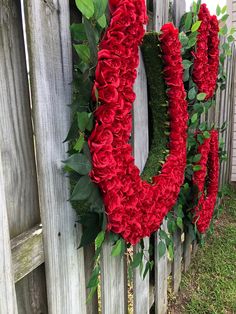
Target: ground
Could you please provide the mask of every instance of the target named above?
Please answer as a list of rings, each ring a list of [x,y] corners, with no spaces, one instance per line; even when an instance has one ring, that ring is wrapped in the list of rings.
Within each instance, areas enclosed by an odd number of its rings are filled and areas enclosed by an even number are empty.
[[[179,296],[176,298],[171,297],[169,313],[174,314],[183,314],[187,313],[196,314],[236,314],[236,189],[231,187],[226,189],[227,195],[223,204],[224,210],[222,214],[216,223],[215,228],[215,232],[206,243],[203,248],[199,249],[194,259],[192,260],[191,267],[187,274],[183,275]]]

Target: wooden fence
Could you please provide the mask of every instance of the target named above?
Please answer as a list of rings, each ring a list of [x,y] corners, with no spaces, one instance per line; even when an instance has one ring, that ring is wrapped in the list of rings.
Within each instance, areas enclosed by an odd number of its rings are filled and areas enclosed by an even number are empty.
[[[67,0],[23,0],[23,11],[19,0],[0,0],[0,104],[1,112],[0,135],[0,314],[32,314],[36,313],[69,314],[97,314],[100,303],[102,314],[120,314],[127,313],[128,294],[127,283],[127,265],[125,259],[111,257],[111,245],[107,242],[103,247],[102,256],[101,297],[95,296],[91,303],[86,304],[87,289],[86,284],[91,273],[93,248],[77,249],[81,232],[74,212],[67,201],[69,194],[69,186],[62,169],[61,161],[66,158],[67,145],[62,143],[70,124],[70,110],[66,105],[71,102],[72,56],[69,28],[71,11]],[[168,277],[172,278],[172,287],[175,293],[179,290],[182,268],[186,271],[190,264],[191,255],[195,248],[189,235],[176,232],[174,239],[174,260],[171,264],[165,254],[160,260],[155,250],[155,284],[150,280],[149,274],[143,282],[138,270],[134,272],[133,303],[134,313],[139,314],[149,313],[150,307],[155,303],[155,313],[166,313]],[[147,94],[145,70],[141,60],[138,79],[135,87],[137,98],[134,108],[134,153],[137,165],[142,169],[148,154],[148,141]],[[232,85],[233,79],[233,57],[228,57],[225,65],[228,76],[227,88],[225,92],[218,92],[217,107],[206,117],[210,121],[228,121],[229,126],[228,131],[224,134],[227,150],[231,152],[231,124],[233,105]],[[169,0],[153,1],[149,28],[157,30],[168,20]],[[177,24],[185,8],[184,0],[175,0],[173,4],[174,20]],[[229,180],[229,164],[222,166],[222,184]],[[150,240],[146,239],[145,244],[148,249]],[[155,248],[158,244],[157,234],[155,240]],[[27,71],[27,63],[30,70],[29,77]]]

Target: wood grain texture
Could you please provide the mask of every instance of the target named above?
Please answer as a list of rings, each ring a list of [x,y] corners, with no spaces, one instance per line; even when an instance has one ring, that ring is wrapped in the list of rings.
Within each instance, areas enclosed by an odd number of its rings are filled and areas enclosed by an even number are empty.
[[[185,233],[184,247],[183,256],[184,268],[184,272],[187,272],[190,266],[191,262],[192,245],[192,237],[190,233]]]
[[[23,278],[30,273],[44,262],[44,256],[42,234],[42,225],[37,225],[37,226],[23,233],[17,237],[12,239],[11,242],[12,259],[14,276],[14,281],[17,282]]]
[[[102,284],[102,302],[101,300],[102,308],[102,314],[109,314],[113,313],[118,314],[127,314],[127,309],[126,286],[126,282],[125,269],[126,271],[125,263],[123,258],[119,256],[115,257],[111,256],[112,245],[110,241],[107,239],[103,245],[102,252],[101,264]]]
[[[6,196],[6,202],[10,233],[11,238],[15,237],[40,222],[40,217],[38,201],[36,174],[33,141],[33,136],[27,74],[24,47],[20,2],[15,0],[0,0],[0,84],[1,88],[0,99],[1,114],[0,133],[0,151],[2,158],[3,167],[4,185]],[[45,289],[38,282],[46,283],[43,274],[43,270],[39,269],[22,280],[16,286],[16,291],[18,306],[18,312],[23,314],[28,313],[45,313],[47,309],[47,301],[45,297]],[[36,307],[34,303],[29,304],[29,300],[34,299],[36,296],[41,302],[40,307]]]
[[[160,1],[156,0],[154,1],[153,2],[153,18],[154,30],[156,31],[160,31],[161,27],[169,20],[169,0]]]
[[[179,27],[180,22],[182,17],[186,10],[186,1],[184,0],[174,0],[173,5],[173,13],[174,23],[176,27]]]
[[[33,118],[35,129],[38,175],[39,195],[43,228],[43,234],[47,280],[48,310],[51,314],[69,314],[86,313],[86,294],[84,270],[84,255],[82,249],[78,250],[78,237],[81,231],[75,222],[77,218],[68,201],[69,195],[69,183],[62,169],[62,162],[66,157],[67,145],[62,143],[68,131],[70,123],[70,110],[67,106],[71,101],[71,85],[72,78],[71,43],[69,29],[69,1],[29,1],[24,1],[26,17],[26,28],[29,53],[29,61],[31,70],[30,77],[32,92]]]
[[[143,259],[143,266],[144,264],[143,270],[140,274],[140,268],[136,268],[133,275],[134,285],[133,289],[134,293],[134,313],[137,314],[147,314],[149,313],[150,305],[150,299],[149,301],[150,296],[149,285],[150,287],[149,276],[149,271],[147,274],[144,280],[143,277],[143,271],[144,273],[146,263],[149,259],[149,238],[145,238],[144,241],[144,248],[145,256]],[[138,252],[138,246],[136,246],[134,252]]]
[[[159,242],[159,236],[157,232],[155,235],[155,313],[158,314],[163,314],[167,313],[167,307],[168,303],[167,296],[167,281],[168,277],[167,260],[167,253],[165,253],[163,257],[159,258],[158,246]],[[163,230],[167,231],[167,226],[166,221],[164,221],[162,226]]]
[[[18,313],[17,309],[16,298],[11,260],[10,239],[8,220],[7,215],[7,211],[5,190],[5,186],[3,180],[3,170],[2,166],[1,153],[0,156],[0,257],[1,255],[0,262],[0,313],[3,314],[5,313],[10,314],[16,314]]]
[[[182,267],[182,251],[181,234],[181,230],[179,229],[177,229],[173,236],[174,248],[174,259],[172,263],[172,288],[174,293],[177,294],[180,286],[181,281]]]

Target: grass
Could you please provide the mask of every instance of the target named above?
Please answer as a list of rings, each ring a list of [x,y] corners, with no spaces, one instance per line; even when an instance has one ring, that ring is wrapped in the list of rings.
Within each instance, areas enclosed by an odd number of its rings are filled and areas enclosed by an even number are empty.
[[[215,233],[207,241],[204,247],[199,249],[195,257],[192,262],[192,266],[187,274],[183,275],[180,293],[176,300],[172,302],[169,313],[180,314],[188,313],[195,314],[221,314],[236,313],[236,189],[227,187],[225,200],[223,204],[224,212],[216,223],[215,228]]]

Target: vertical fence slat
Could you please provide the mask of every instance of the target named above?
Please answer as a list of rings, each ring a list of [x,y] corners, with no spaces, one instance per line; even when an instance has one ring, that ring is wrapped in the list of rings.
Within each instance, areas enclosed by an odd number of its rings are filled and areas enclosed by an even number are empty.
[[[120,314],[127,314],[127,299],[126,295],[127,291],[126,284],[126,279],[125,270],[126,270],[124,258],[111,256],[112,246],[111,241],[107,240],[103,245],[101,262],[102,284],[102,314],[109,314],[113,313]]]
[[[15,290],[12,267],[11,264],[11,258],[10,239],[8,222],[6,201],[4,184],[3,179],[3,173],[1,155],[0,153],[0,257],[1,255],[0,262],[0,313],[14,314],[18,313],[17,309],[16,300]]]
[[[158,245],[160,240],[159,239],[159,235],[157,232],[155,235],[155,313],[158,314],[165,314],[167,311],[167,303],[168,305],[167,296],[167,281],[168,277],[167,260],[167,254],[163,254],[165,255],[159,259]],[[163,230],[167,231],[167,227],[166,220],[163,224]]]
[[[174,234],[173,238],[174,246],[174,259],[172,263],[172,288],[175,294],[176,293],[178,292],[181,281],[181,276],[182,268],[181,270],[182,264],[181,265],[182,259],[182,250],[181,235],[181,231],[179,228]]]
[[[187,272],[190,266],[191,260],[192,244],[192,237],[190,233],[188,231],[186,234],[185,232],[184,247],[183,255],[184,267],[184,272]]]
[[[177,27],[178,27],[182,17],[186,10],[186,1],[184,0],[174,0],[173,5],[173,16],[174,22],[176,26]]]
[[[70,123],[70,111],[67,106],[71,101],[72,64],[71,59],[71,43],[69,29],[69,2],[61,0],[57,1],[28,1],[24,1],[30,69],[30,79],[32,92],[33,114],[35,128],[39,191],[40,203],[43,227],[43,237],[44,241],[49,313],[69,314],[86,313],[86,295],[84,269],[84,259],[83,250],[78,250],[78,234],[80,230],[75,222],[77,218],[68,201],[69,195],[69,185],[62,170],[62,162],[66,157],[67,145],[62,143],[68,131]]]
[[[169,13],[169,0],[161,1],[158,0],[154,0],[153,3],[153,18],[154,30],[159,31],[162,26],[163,25],[168,21]]]
[[[28,89],[28,84],[21,14],[20,1],[6,0],[0,0],[0,82],[1,90],[0,101],[1,113],[0,136],[0,152],[2,156],[3,172],[10,234],[10,238],[15,237],[33,227],[40,222],[40,216],[38,200],[36,174],[33,141],[33,134],[31,122],[31,113]],[[45,283],[44,266],[41,266],[16,284],[16,294],[19,313],[38,313],[47,311],[47,303],[45,289]]]

